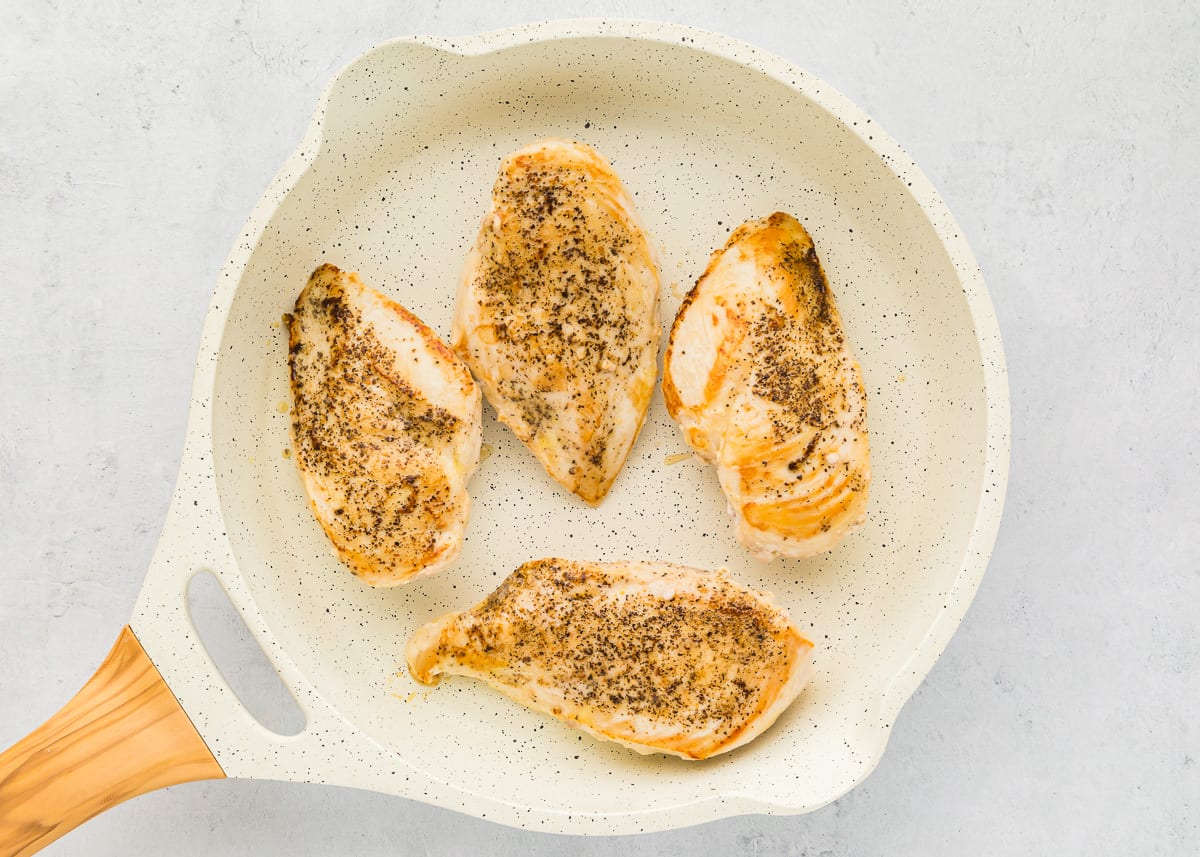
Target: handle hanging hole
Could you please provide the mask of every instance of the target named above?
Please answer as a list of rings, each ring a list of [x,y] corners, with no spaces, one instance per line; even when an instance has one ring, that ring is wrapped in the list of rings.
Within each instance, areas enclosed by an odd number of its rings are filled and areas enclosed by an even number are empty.
[[[244,708],[265,728],[281,736],[297,735],[306,727],[305,715],[253,636],[217,578],[211,572],[201,571],[192,576],[188,585],[188,607],[191,618],[203,645],[227,684]]]

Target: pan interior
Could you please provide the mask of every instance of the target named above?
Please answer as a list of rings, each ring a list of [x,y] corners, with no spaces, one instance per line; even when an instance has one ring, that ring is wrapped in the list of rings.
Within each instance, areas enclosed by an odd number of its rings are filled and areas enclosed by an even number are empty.
[[[367,55],[339,78],[324,117],[324,139],[313,164],[279,205],[260,237],[238,287],[220,349],[214,405],[214,456],[221,507],[239,567],[269,628],[315,688],[353,724],[411,765],[470,792],[566,812],[617,812],[669,806],[735,792],[794,806],[833,798],[876,762],[890,724],[879,700],[943,609],[963,562],[984,477],[986,404],[980,352],[959,278],[927,216],[905,188],[904,164],[886,163],[848,126],[786,83],[689,47],[618,38],[576,38],[466,56],[396,43]],[[758,562],[736,543],[714,471],[694,459],[668,464],[686,446],[657,394],[643,430],[609,497],[595,510],[561,490],[485,405],[484,443],[493,449],[472,481],[473,513],[461,561],[443,574],[395,590],[371,590],[340,565],[309,509],[289,448],[286,335],[280,322],[316,265],[331,262],[396,298],[447,339],[459,268],[486,208],[500,157],[546,134],[586,140],[608,156],[631,192],[661,254],[664,330],[714,248],[743,220],[781,210],[795,213],[813,234],[867,382],[874,479],[869,521],[829,555],[803,561]],[[816,676],[801,698],[766,735],[748,747],[703,765],[640,755],[590,740],[467,680],[449,679],[433,690],[416,685],[402,669],[403,646],[414,627],[443,612],[470,607],[524,560],[552,555],[591,560],[656,559],[707,568],[727,566],[738,580],[774,593],[818,647]]]

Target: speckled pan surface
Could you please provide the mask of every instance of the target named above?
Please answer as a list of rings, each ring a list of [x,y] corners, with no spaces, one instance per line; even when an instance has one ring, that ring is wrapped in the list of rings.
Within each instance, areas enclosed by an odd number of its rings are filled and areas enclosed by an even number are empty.
[[[303,142],[259,202],[219,279],[199,355],[186,450],[172,508],[133,620],[134,629],[229,775],[333,783],[390,792],[514,825],[565,833],[623,833],[683,826],[743,812],[803,813],[839,797],[869,773],[882,755],[896,713],[931,667],[961,619],[985,569],[1001,514],[1008,459],[1008,394],[998,329],[977,265],[948,211],[904,152],[837,92],[786,62],[721,36],[659,23],[578,21],[535,25],[453,42],[418,37],[387,43],[356,60],[330,84]],[[280,319],[318,263],[332,262],[396,298],[447,338],[460,265],[486,208],[500,157],[546,134],[585,140],[607,155],[631,192],[662,256],[664,328],[714,250],[742,220],[782,209],[796,214],[813,234],[868,386],[874,482],[868,523],[827,556],[801,561],[757,562],[735,542],[714,471],[694,459],[668,464],[686,446],[656,394],[647,422],[608,498],[595,510],[564,492],[486,408],[484,442],[493,449],[472,480],[473,512],[461,560],[447,573],[395,590],[370,590],[341,567],[307,506],[288,443],[286,348]],[[444,611],[471,606],[522,561],[549,555],[595,560],[656,559],[710,568],[726,565],[739,580],[773,593],[817,645],[816,676],[795,705],[759,741],[705,764],[640,755],[587,738],[465,679],[423,689],[402,672],[403,644],[415,626]],[[185,610],[186,581],[202,568],[215,572],[304,708],[309,726],[296,737],[274,736],[242,710],[200,647]]]

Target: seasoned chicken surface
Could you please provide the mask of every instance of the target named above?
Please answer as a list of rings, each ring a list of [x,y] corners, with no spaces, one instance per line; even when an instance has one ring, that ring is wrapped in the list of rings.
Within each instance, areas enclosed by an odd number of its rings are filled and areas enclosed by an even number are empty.
[[[745,744],[767,729],[800,692],[810,673],[812,646],[769,597],[734,583],[724,570],[715,573],[660,563],[591,563],[547,558],[522,565],[480,604],[468,611],[446,615],[420,628],[407,645],[407,662],[416,680],[434,685],[444,673],[478,678],[520,703],[569,722],[596,737],[613,741],[642,753],[667,753],[687,759],[704,759]]]
[[[533,453],[555,480],[593,505],[606,495],[639,432],[655,385],[660,327],[658,312],[659,279],[655,261],[631,199],[611,167],[596,151],[581,143],[550,139],[526,147],[503,160],[493,191],[491,207],[464,264],[451,343],[471,369],[500,418]]]
[[[783,212],[742,224],[712,257],[707,269],[683,302],[674,321],[665,360],[663,387],[666,406],[683,430],[687,443],[705,460],[715,465],[736,523],[736,538],[760,558],[805,557],[831,549],[850,529],[865,519],[870,474],[865,395],[859,366],[849,350],[838,310],[809,234],[797,220]]]
[[[287,319],[293,407],[292,438],[297,461],[314,513],[341,558],[354,573],[373,586],[392,586],[444,569],[459,555],[470,506],[466,485],[478,462],[481,442],[481,396],[466,367],[425,324],[395,302],[330,264],[316,269]]]

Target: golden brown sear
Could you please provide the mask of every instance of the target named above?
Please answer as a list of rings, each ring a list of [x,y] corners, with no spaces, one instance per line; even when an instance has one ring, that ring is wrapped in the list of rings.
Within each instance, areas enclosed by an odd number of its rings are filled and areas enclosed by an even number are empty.
[[[837,307],[810,235],[796,219],[782,212],[741,225],[717,253],[676,314],[665,359],[663,386],[666,405],[683,430],[687,443],[705,460],[714,464],[735,521],[737,539],[762,559],[808,556],[831,549],[850,529],[864,520],[870,479],[865,393],[860,368],[850,351]]]
[[[471,369],[500,418],[534,454],[555,480],[593,505],[606,495],[641,428],[657,374],[659,279],[653,255],[630,198],[608,163],[594,150],[582,143],[548,138],[525,148],[504,159],[493,192],[491,208],[469,253],[460,282],[452,344]]]
[[[443,673],[478,678],[527,707],[556,716],[599,738],[614,741],[642,753],[666,753],[689,759],[702,759],[734,749],[760,735],[799,694],[810,673],[812,646],[769,597],[733,582],[723,570],[715,573],[670,564],[630,562],[602,563],[546,559],[523,564],[480,604],[468,611],[446,615],[418,629],[407,646],[407,662],[416,680],[433,685]]]
[[[470,506],[466,485],[478,462],[481,439],[481,396],[466,367],[428,327],[399,304],[363,284],[356,275],[326,264],[315,270],[287,319],[292,398],[292,435],[295,457],[315,515],[340,557],[354,573],[373,586],[393,586],[446,568],[460,553]]]

